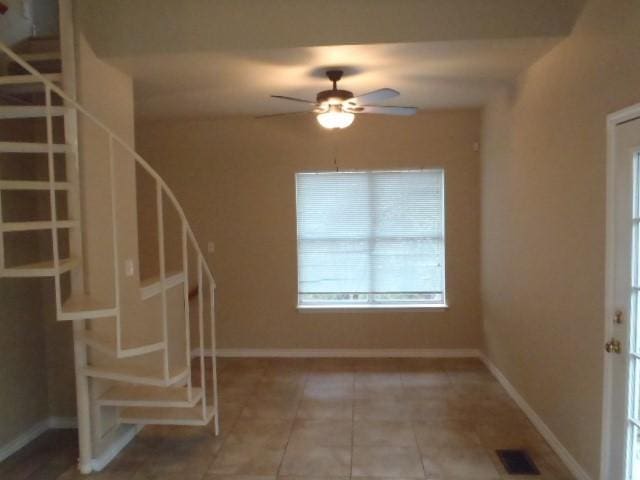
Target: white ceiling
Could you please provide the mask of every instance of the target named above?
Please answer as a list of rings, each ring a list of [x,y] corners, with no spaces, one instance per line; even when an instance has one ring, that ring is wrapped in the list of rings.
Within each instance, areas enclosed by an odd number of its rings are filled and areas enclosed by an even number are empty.
[[[358,94],[384,87],[394,88],[402,94],[386,104],[414,106],[422,109],[481,106],[498,87],[514,80],[520,72],[554,46],[560,38],[539,37],[526,39],[506,39],[329,46],[218,52],[135,55],[108,60],[134,77],[136,89],[136,107],[138,116],[159,119],[169,117],[194,118],[233,115],[259,115],[304,110],[304,105],[270,98],[270,94],[286,95],[314,100],[318,91],[330,88],[330,82],[321,75],[324,67],[346,67],[348,73],[338,86]]]

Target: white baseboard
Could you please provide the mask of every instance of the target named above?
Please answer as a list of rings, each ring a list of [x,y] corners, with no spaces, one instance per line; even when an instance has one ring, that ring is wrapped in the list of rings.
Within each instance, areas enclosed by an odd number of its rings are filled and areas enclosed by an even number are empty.
[[[4,460],[19,450],[38,437],[48,429],[49,429],[49,419],[45,419],[40,421],[18,436],[4,445],[0,446],[0,462]]]
[[[48,428],[53,429],[73,429],[77,428],[77,421],[76,417],[60,417],[52,416],[54,417],[49,417],[48,422]]]
[[[258,349],[244,348],[217,349],[216,357],[235,357],[294,358],[459,358],[480,357],[480,351],[476,349]],[[194,357],[200,355],[200,349],[196,349],[191,352]],[[210,357],[212,354],[210,349],[205,349],[204,354]]]
[[[139,425],[132,425],[131,428],[127,428],[119,437],[110,444],[108,449],[100,456],[91,460],[90,470],[98,472],[104,469],[120,452],[124,448],[133,440],[138,433],[142,430],[143,426]]]
[[[4,445],[0,446],[0,462],[1,462],[37,438],[49,429],[74,428],[76,427],[76,418],[58,417],[48,417],[38,422],[9,442]]]
[[[579,480],[593,480],[587,473],[555,435],[551,429],[546,425],[542,419],[515,388],[501,371],[485,356],[481,355],[483,361],[487,367],[519,407],[525,414],[539,432],[575,477]]]

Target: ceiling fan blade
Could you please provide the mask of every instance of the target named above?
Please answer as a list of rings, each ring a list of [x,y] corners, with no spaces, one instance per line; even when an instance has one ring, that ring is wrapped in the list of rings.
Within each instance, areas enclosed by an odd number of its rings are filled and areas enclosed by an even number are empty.
[[[313,113],[310,111],[300,111],[298,112],[286,112],[273,114],[261,115],[254,117],[256,119],[261,119],[275,117],[283,116],[296,115],[309,113]]]
[[[318,103],[314,101],[296,98],[294,97],[285,96],[277,95],[271,95],[272,98],[275,98],[287,100],[304,103],[314,105],[318,105]]]
[[[360,106],[350,110],[354,113],[381,114],[389,115],[408,116],[416,114],[418,108],[414,107],[388,106]]]
[[[398,91],[388,88],[381,89],[366,93],[362,95],[357,96],[346,101],[345,103],[350,104],[357,105],[361,105],[380,102],[400,95]]]

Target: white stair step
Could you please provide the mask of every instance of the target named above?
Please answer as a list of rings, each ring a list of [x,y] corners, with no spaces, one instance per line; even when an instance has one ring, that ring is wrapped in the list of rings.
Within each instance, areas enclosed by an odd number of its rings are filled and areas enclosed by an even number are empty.
[[[39,52],[35,53],[20,53],[21,60],[22,59],[29,63],[33,63],[37,62],[48,61],[60,60],[61,56],[60,52]]]
[[[78,260],[74,258],[69,258],[65,259],[60,259],[59,266],[56,270],[53,260],[49,261],[39,262],[23,265],[6,268],[1,271],[0,277],[20,278],[35,277],[46,277],[53,276],[64,273],[74,268],[78,264]]]
[[[10,75],[0,76],[0,86],[5,85],[14,85],[35,84],[43,82],[38,76],[27,74],[23,75]],[[42,74],[43,77],[52,82],[58,82],[58,83],[62,81],[62,75],[59,73],[49,73],[47,74]]]
[[[159,342],[135,347],[118,349],[113,339],[108,339],[101,336],[90,330],[87,330],[80,335],[80,340],[84,342],[88,346],[119,359],[128,358],[144,355],[165,349],[165,342]],[[114,308],[111,315],[103,315],[106,316],[116,316],[116,309]],[[85,313],[77,315],[83,319],[87,318]],[[106,313],[109,311],[103,311]]]
[[[46,117],[47,113],[47,108],[44,106],[0,106],[0,119],[18,119],[33,118]],[[62,116],[69,110],[65,107],[53,106],[50,108],[52,116]]]
[[[89,366],[84,369],[84,373],[89,376],[122,382],[142,385],[166,387],[179,383],[186,380],[188,376],[188,369],[185,367],[175,367],[170,372],[169,379],[166,379],[156,371],[150,372],[146,372],[139,368],[134,369],[127,365],[116,365],[108,367],[99,367]]]
[[[206,413],[203,417],[202,405],[200,404],[190,408],[170,408],[132,407],[122,409],[120,413],[120,422],[125,423],[145,425],[149,424],[156,425],[174,425],[203,426],[208,424],[214,416],[215,411],[212,405],[207,405]]]
[[[0,190],[49,190],[51,184],[47,181],[33,181],[11,180],[0,180]],[[59,190],[69,190],[72,185],[68,182],[54,182],[54,189]]]
[[[98,399],[98,403],[102,406],[141,407],[166,408],[192,408],[199,402],[202,397],[202,389],[198,388],[193,388],[190,400],[188,387],[171,387],[167,388],[148,386],[139,386],[117,385],[108,390]]]
[[[90,330],[86,330],[78,335],[78,340],[82,342],[86,345],[95,349],[103,353],[116,357],[116,348],[113,340],[100,335],[96,332]]]
[[[162,291],[160,276],[156,276],[145,279],[141,281],[140,290],[141,298],[145,300],[161,293]],[[165,284],[167,289],[180,285],[184,282],[184,272],[180,271],[173,271],[171,272],[167,272],[165,278]]]
[[[66,153],[70,151],[69,145],[61,144],[54,144],[50,145],[46,143],[13,142],[0,142],[0,152],[13,153],[48,153],[50,146],[54,153]]]
[[[17,222],[8,222],[0,225],[0,231],[5,232],[12,232],[29,231],[44,230],[56,228],[64,229],[77,227],[79,223],[77,221],[67,220],[61,220],[56,222],[48,221]]]
[[[111,317],[116,315],[117,309],[109,304],[98,301],[88,295],[71,295],[63,304],[62,313],[57,320],[77,320],[98,318]]]
[[[119,358],[128,358],[147,354],[162,350],[166,347],[164,342],[158,342],[151,344],[143,345],[136,347],[122,348],[118,351],[117,356]]]

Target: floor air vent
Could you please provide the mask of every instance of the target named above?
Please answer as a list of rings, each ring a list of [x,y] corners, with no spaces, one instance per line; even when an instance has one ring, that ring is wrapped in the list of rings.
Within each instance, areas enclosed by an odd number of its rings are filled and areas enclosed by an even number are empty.
[[[496,450],[497,455],[504,466],[507,473],[510,474],[535,475],[540,475],[540,472],[530,457],[525,450],[513,450]]]

